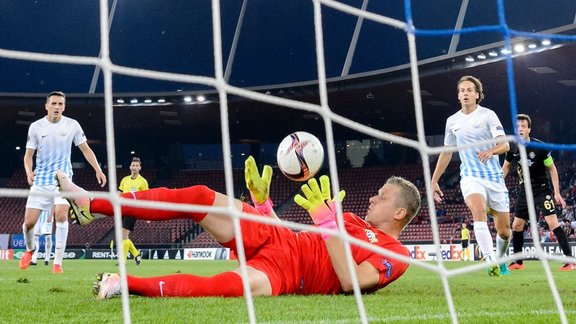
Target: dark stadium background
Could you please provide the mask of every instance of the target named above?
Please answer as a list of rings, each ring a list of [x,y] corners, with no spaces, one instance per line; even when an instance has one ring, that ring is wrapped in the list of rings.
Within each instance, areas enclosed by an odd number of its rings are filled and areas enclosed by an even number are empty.
[[[408,49],[404,31],[364,20],[348,75],[341,76],[356,21],[352,16],[324,7],[323,24],[330,107],[338,114],[380,130],[415,139],[416,126],[408,62]],[[139,99],[139,105],[116,104],[114,112],[118,164],[126,161],[133,150],[147,162],[147,167],[161,167],[169,161],[177,161],[169,168],[178,168],[186,144],[221,143],[219,107],[214,90],[203,86],[115,75],[113,81],[114,99]],[[312,1],[248,1],[228,81],[231,85],[249,88],[272,95],[318,103]],[[111,62],[119,65],[169,72],[214,76],[214,65],[210,2],[177,0],[169,3],[119,1],[113,14],[110,35]],[[106,161],[102,75],[94,82],[94,66],[57,64],[0,58],[0,108],[2,112],[0,123],[2,165],[0,178],[7,178],[20,167],[23,150],[15,151],[16,146],[24,147],[29,123],[43,116],[44,95],[53,90],[62,90],[68,94],[66,115],[79,120],[101,161]],[[455,52],[449,52],[451,36],[417,36],[418,59],[426,61],[420,67],[426,135],[442,135],[445,118],[458,109],[454,84],[462,74],[473,74],[485,83],[486,100],[483,104],[497,111],[509,134],[512,130],[505,64],[501,57],[468,63],[465,57],[502,49],[502,34],[495,32],[461,34]],[[98,0],[77,2],[47,1],[4,2],[1,6],[0,49],[97,57],[100,51]],[[513,59],[518,111],[531,114],[539,126],[533,132],[551,142],[570,143],[576,134],[570,124],[574,117],[573,106],[576,101],[575,45],[553,40],[551,45],[539,48]],[[292,130],[309,130],[323,139],[323,123],[318,115],[229,96],[231,142],[247,144],[242,149],[258,155],[261,143],[276,143]],[[576,4],[572,0],[550,2],[513,0],[504,2],[508,28],[525,32],[543,31],[567,35],[574,34]],[[412,2],[413,21],[417,29],[454,29],[460,7],[460,2],[442,0]],[[226,67],[242,5],[241,1],[222,2],[222,49]],[[499,24],[495,1],[470,1],[462,27]],[[405,21],[403,1],[371,1],[367,10]],[[335,135],[338,142],[368,137],[337,125]],[[183,96],[205,94],[208,104],[184,104]],[[416,162],[418,155],[411,153],[388,159],[388,163]],[[362,0],[342,1],[359,9]],[[158,98],[165,98],[166,104],[154,104]],[[153,99],[153,104],[142,104],[145,99]]]
[[[407,40],[403,31],[364,20],[348,75],[340,77],[356,22],[355,18],[324,6],[323,23],[330,107],[337,113],[374,128],[408,137],[415,137],[416,127],[408,68],[397,68],[408,62]],[[273,95],[311,102],[318,102],[312,1],[248,1],[229,80],[232,85],[251,88]],[[114,98],[138,98],[141,105],[119,105],[115,110],[116,143],[119,163],[130,157],[125,153],[133,150],[156,165],[182,149],[178,144],[221,143],[218,104],[213,98],[214,90],[202,86],[115,75],[113,83]],[[210,2],[178,0],[169,3],[119,1],[113,14],[110,35],[111,62],[120,65],[169,72],[214,76],[214,66]],[[24,147],[28,123],[43,116],[43,97],[51,90],[61,90],[69,94],[66,114],[80,121],[101,161],[105,154],[104,116],[101,75],[91,90],[94,66],[56,64],[0,58],[0,106],[2,113],[0,120],[2,168],[0,178],[6,178],[21,165],[22,152],[13,150],[17,146]],[[508,89],[504,61],[466,63],[465,57],[487,51],[476,48],[502,48],[502,35],[495,32],[461,34],[455,53],[449,53],[451,36],[417,36],[418,59],[430,61],[420,67],[426,135],[442,135],[445,118],[457,109],[455,83],[462,74],[476,75],[484,81],[486,94],[485,105],[496,110],[507,129],[511,130]],[[6,2],[1,5],[0,49],[97,57],[100,50],[98,0],[71,3],[64,1],[44,1]],[[542,136],[552,142],[569,142],[575,135],[569,122],[574,118],[575,45],[553,41],[551,46],[514,58],[518,111],[532,114],[539,125],[548,125]],[[230,104],[230,130],[233,143],[251,143],[251,153],[257,153],[259,142],[275,143],[288,133],[296,129],[309,130],[323,138],[323,122],[314,114],[260,103],[232,96]],[[575,3],[569,0],[549,2],[513,0],[505,2],[507,26],[518,31],[548,31],[552,33],[574,34]],[[459,1],[412,2],[413,22],[418,29],[454,29],[460,6]],[[229,57],[242,1],[222,2],[222,47],[225,67]],[[498,24],[496,1],[471,1],[462,27]],[[402,1],[371,1],[367,10],[402,20],[406,19]],[[183,95],[204,93],[212,103],[197,105],[183,104]],[[335,134],[338,140],[367,138],[355,132],[337,126]],[[164,97],[170,105],[141,104],[147,98],[156,99]],[[363,1],[342,1],[358,8]],[[417,155],[407,154],[413,160]]]
[[[223,191],[220,110],[216,91],[205,86],[114,75],[113,80],[115,145],[119,176],[123,176],[132,154],[141,157],[144,163],[143,174],[151,180],[151,186],[184,186],[199,182],[221,179],[212,185]],[[379,130],[414,139],[417,135],[406,37],[404,31],[364,20],[348,72],[344,68],[357,19],[328,7],[322,8],[329,107],[336,113]],[[224,67],[229,73],[229,84],[274,96],[314,103],[319,103],[312,2],[299,0],[277,1],[260,0],[247,2],[235,53],[230,55],[243,1],[222,1],[222,43]],[[0,188],[26,188],[22,160],[29,124],[45,115],[44,104],[46,94],[55,89],[68,94],[66,115],[79,121],[101,163],[107,167],[102,74],[92,66],[59,64],[0,58],[0,167]],[[175,0],[168,2],[118,1],[113,13],[110,34],[110,56],[113,64],[158,71],[214,77],[214,64],[210,1]],[[509,135],[513,132],[506,64],[501,51],[504,45],[501,32],[492,31],[461,34],[455,47],[451,36],[416,36],[425,132],[430,145],[441,145],[446,118],[459,109],[455,83],[463,75],[475,75],[484,82],[486,98],[482,104],[496,111]],[[533,135],[551,143],[573,143],[576,136],[574,104],[576,100],[576,44],[555,37],[549,45],[542,45],[542,39],[514,38],[512,43],[535,44],[536,48],[513,54],[513,68],[518,112],[531,114],[535,126]],[[9,50],[98,57],[100,49],[98,0],[72,2],[58,1],[13,1],[0,4],[0,50]],[[274,163],[275,146],[287,134],[296,130],[310,131],[324,140],[324,123],[318,114],[259,102],[229,94],[229,122],[234,168],[241,168],[247,154],[253,154],[260,163]],[[346,155],[351,146],[371,137],[335,124],[335,140],[342,184],[379,185],[387,173],[405,175],[423,185],[419,155],[415,150],[380,141],[370,142],[372,154],[365,159],[370,176],[366,179],[362,170],[346,170]],[[572,0],[540,1],[506,0],[505,16],[508,27],[517,31],[575,35],[576,3]],[[414,26],[420,30],[453,29],[456,24],[461,2],[448,0],[411,2]],[[468,5],[462,26],[466,28],[499,24],[495,1],[465,1]],[[0,197],[4,214],[11,214],[15,220],[0,227],[0,232],[19,232],[23,199]],[[406,17],[402,1],[370,1],[367,10],[404,21]],[[573,153],[555,151],[565,190],[571,182]],[[180,222],[167,229],[168,239],[174,242],[189,234],[192,225]],[[353,212],[362,213],[366,206],[363,191],[356,200],[350,194],[346,201]],[[276,199],[286,199],[299,186],[280,177],[274,181],[286,191]],[[456,203],[438,207],[456,217],[467,212],[465,206]],[[87,185],[95,185],[89,170],[78,170],[76,180]],[[78,240],[88,240],[90,230],[74,230]],[[420,238],[431,234],[428,226],[412,233]],[[241,169],[234,173],[236,187],[242,188]],[[453,230],[451,225],[441,230],[442,237],[449,237]],[[73,162],[85,162],[78,150],[74,150]],[[341,1],[359,9],[361,0]],[[284,206],[287,215],[300,215],[290,206]],[[184,169],[209,169],[221,171],[189,172]],[[452,186],[447,192],[454,197],[459,196]],[[427,208],[423,208],[421,218],[427,218]],[[204,95],[206,100],[200,104],[196,98]],[[499,53],[495,58],[487,55],[493,51]],[[109,230],[109,222],[98,226]],[[185,96],[193,97],[192,102],[185,102]],[[456,168],[448,171],[457,176]]]
[[[87,226],[70,225],[65,258],[93,260],[65,260],[66,273],[47,281],[44,266],[22,272],[16,268],[16,260],[23,251],[22,224],[26,198],[1,195],[11,189],[28,189],[22,163],[28,126],[45,115],[45,95],[57,89],[67,93],[67,115],[80,122],[105,172],[109,173],[105,129],[102,73],[93,66],[33,62],[2,57],[17,51],[97,57],[100,51],[98,0],[0,0],[0,238],[0,271],[7,303],[0,318],[21,320],[22,316],[49,319],[86,318],[119,320],[119,302],[90,304],[86,302],[94,272],[117,270],[110,242],[114,237],[113,218],[100,219]],[[220,114],[216,90],[205,86],[115,75],[113,81],[115,143],[118,179],[128,174],[127,166],[134,154],[144,160],[142,173],[152,186],[182,187],[200,183],[224,192]],[[556,321],[558,311],[574,319],[573,279],[548,270],[560,261],[535,265],[502,281],[489,279],[479,264],[470,263],[479,273],[467,273],[460,263],[438,263],[443,281],[428,267],[412,266],[406,276],[380,294],[364,295],[358,309],[372,321],[414,320],[432,322],[458,320],[473,322]],[[220,0],[222,11],[222,54],[231,85],[278,97],[313,103],[319,103],[312,0]],[[349,71],[343,71],[357,19],[324,6],[322,11],[328,94],[332,111],[351,120],[396,135],[416,139],[417,133],[406,37],[405,32],[364,19]],[[364,216],[369,199],[391,174],[413,180],[423,195],[423,209],[399,237],[412,254],[423,257],[436,232],[443,246],[440,254],[427,252],[428,259],[459,259],[461,221],[470,224],[471,216],[459,191],[458,161],[451,164],[441,180],[445,201],[436,205],[438,227],[432,229],[424,184],[423,166],[417,151],[334,125],[339,184],[346,192],[343,209]],[[210,0],[107,0],[113,11],[110,33],[110,60],[116,65],[157,71],[215,77]],[[514,133],[502,34],[492,31],[461,34],[455,47],[453,36],[416,36],[425,136],[431,146],[441,146],[446,118],[459,109],[455,84],[462,75],[477,75],[484,83],[486,100],[481,104],[496,111],[508,134]],[[554,38],[549,45],[542,45],[543,39],[514,38],[513,42],[537,47],[512,56],[517,112],[531,114],[534,124],[532,135],[548,142],[574,144],[576,137],[576,43]],[[306,130],[325,140],[324,123],[318,114],[271,105],[230,95],[228,99],[235,197],[245,196],[243,162],[247,154],[255,155],[259,163],[273,163],[278,142],[294,130]],[[128,261],[128,272],[137,276],[176,272],[205,274],[223,270],[221,262],[178,262],[187,255],[221,246],[190,219],[160,222],[138,221],[131,237],[145,259],[141,268]],[[576,0],[503,0],[507,27],[517,31],[576,35]],[[246,320],[245,301],[198,299],[191,302],[172,298],[158,307],[156,300],[130,299],[132,321],[191,317],[197,322],[216,322]],[[462,27],[493,26],[499,23],[496,0],[412,0],[413,21],[417,30],[454,29],[463,3],[468,5]],[[288,298],[256,301],[258,321],[354,321],[357,315],[350,296],[325,300]],[[270,195],[282,220],[311,224],[310,216],[291,199],[301,186],[275,171]],[[559,218],[576,215],[576,162],[572,151],[553,151],[567,205]],[[337,0],[357,8],[367,1],[368,11],[405,21],[404,0]],[[97,186],[92,168],[75,168],[74,181],[91,191],[104,190]],[[348,168],[347,155],[359,147],[371,147],[361,168]],[[247,4],[234,56],[231,50],[243,3]],[[501,303],[503,289],[521,292],[523,297]],[[558,244],[550,241],[541,245],[546,253],[560,255]],[[390,296],[406,307],[382,307],[382,298]],[[505,178],[514,205],[516,175]],[[525,231],[525,254],[536,251],[529,232]],[[73,149],[73,161],[80,167],[85,161],[78,149]],[[572,229],[570,244],[576,256],[576,236]],[[18,305],[36,303],[24,313]],[[545,237],[543,216],[539,236]],[[548,298],[545,291],[550,288],[554,296]],[[196,102],[201,94],[207,101]]]

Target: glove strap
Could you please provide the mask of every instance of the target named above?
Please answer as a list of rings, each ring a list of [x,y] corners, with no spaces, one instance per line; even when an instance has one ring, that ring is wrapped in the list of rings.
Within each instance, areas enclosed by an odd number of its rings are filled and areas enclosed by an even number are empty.
[[[262,204],[258,204],[254,195],[250,191],[251,198],[254,204],[254,207],[261,213],[265,215],[268,215],[273,210],[273,206],[274,206],[270,198],[268,197],[266,201],[265,200]]]
[[[334,218],[325,218],[321,223],[317,224],[317,226],[325,229],[332,230],[337,230],[338,228],[336,221]],[[333,236],[331,234],[321,233],[321,235],[324,241],[325,241],[331,237]]]

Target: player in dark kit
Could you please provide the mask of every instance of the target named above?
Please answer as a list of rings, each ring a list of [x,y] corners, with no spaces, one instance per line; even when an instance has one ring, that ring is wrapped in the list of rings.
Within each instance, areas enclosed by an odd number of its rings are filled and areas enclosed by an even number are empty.
[[[555,203],[560,204],[563,208],[567,205],[561,195],[560,190],[558,173],[556,168],[550,151],[538,148],[526,147],[532,189],[536,209],[540,208],[551,231],[556,235],[559,244],[565,256],[572,256],[567,237],[561,226],[559,225],[556,213]],[[515,215],[512,226],[513,232],[512,238],[514,253],[522,252],[524,240],[523,231],[526,223],[529,219],[526,194],[524,187],[523,171],[520,162],[520,155],[518,145],[513,145],[510,150],[506,155],[505,161],[502,167],[505,178],[508,173],[512,164],[516,162],[519,179],[519,187],[515,209]],[[541,143],[541,141],[534,138],[530,138],[531,124],[531,120],[529,116],[525,114],[518,114],[517,119],[518,133],[527,141]],[[523,260],[518,260],[509,265],[509,270],[524,270]],[[558,270],[563,271],[575,270],[576,266],[572,263],[567,263]],[[549,171],[553,188],[553,192],[550,187],[550,181],[547,176],[546,169]]]

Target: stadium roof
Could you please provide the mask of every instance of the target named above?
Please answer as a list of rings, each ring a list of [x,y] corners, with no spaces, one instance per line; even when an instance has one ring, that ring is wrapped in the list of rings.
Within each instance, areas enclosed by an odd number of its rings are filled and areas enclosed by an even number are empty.
[[[220,20],[222,56],[227,79],[231,85],[245,88],[317,80],[313,1],[294,0],[278,1],[221,1]],[[161,1],[125,1],[109,0],[109,50],[112,63],[123,67],[211,77],[215,76],[211,1],[172,0],[168,3]],[[98,0],[76,1],[54,0],[50,1],[6,1],[1,4],[2,24],[0,31],[0,48],[5,50],[95,58],[102,54]],[[407,37],[402,25],[407,17],[403,1],[365,1],[367,12],[391,18],[397,26],[384,25],[368,18],[363,20],[327,5],[322,6],[323,39],[327,78],[351,76],[392,68],[409,62]],[[415,28],[422,31],[417,38],[418,60],[424,60],[462,52],[480,46],[502,41],[496,1],[467,1],[440,0],[436,1],[412,1],[411,16]],[[7,77],[0,79],[0,93],[46,93],[56,89],[69,93],[103,93],[101,70],[90,64],[75,65],[14,59],[15,52],[0,52],[0,69]],[[504,0],[506,26],[515,31],[538,33],[575,23],[576,3],[572,0],[558,0],[551,2],[532,0]],[[168,82],[119,74],[113,79],[113,92],[120,93],[163,92],[203,90],[207,87],[181,82]],[[471,31],[454,36],[449,30],[464,28],[479,28],[488,26],[496,27],[483,32]],[[344,0],[337,3],[362,9],[363,0]],[[427,31],[448,31],[444,34],[424,33]]]

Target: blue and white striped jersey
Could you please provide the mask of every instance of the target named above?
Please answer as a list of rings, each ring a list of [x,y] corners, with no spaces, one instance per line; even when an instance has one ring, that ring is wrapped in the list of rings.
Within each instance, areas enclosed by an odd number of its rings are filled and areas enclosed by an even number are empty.
[[[54,177],[56,170],[63,170],[70,178],[73,174],[71,160],[71,144],[73,143],[77,146],[87,141],[86,137],[81,127],[77,121],[68,117],[62,116],[61,120],[56,123],[52,123],[45,117],[31,124],[28,133],[28,137],[26,145],[26,149],[32,149],[36,151],[36,161],[34,183],[36,185],[56,185]]]
[[[460,110],[447,119],[445,132],[444,145],[461,147],[466,145],[475,144],[481,141],[489,140],[505,134],[502,125],[494,111],[478,105],[476,110],[469,114],[465,114]],[[497,155],[493,155],[489,161],[485,164],[480,162],[477,156],[477,152],[484,151],[496,145],[492,143],[473,148],[459,149],[459,154],[461,162],[460,171],[461,177],[474,177],[500,183],[504,182],[502,169]]]

